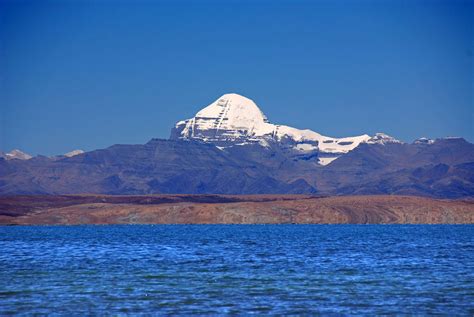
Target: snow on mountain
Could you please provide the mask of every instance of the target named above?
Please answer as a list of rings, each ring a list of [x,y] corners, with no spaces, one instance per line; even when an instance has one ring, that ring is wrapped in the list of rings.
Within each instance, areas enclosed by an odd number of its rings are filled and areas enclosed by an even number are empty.
[[[228,142],[234,143],[240,141],[258,141],[260,137],[271,134],[274,130],[274,126],[268,123],[267,119],[257,106],[252,100],[236,94],[226,94],[197,113],[193,118],[183,121],[178,122],[175,128],[179,131],[178,138],[189,139],[199,139],[204,141],[217,143]]]
[[[252,100],[240,95],[232,93],[222,96],[208,106],[198,112],[193,118],[177,122],[171,134],[171,139],[199,140],[217,145],[221,148],[230,146],[257,143],[267,147],[272,143],[277,143],[291,149],[297,153],[308,153],[315,152],[331,154],[333,159],[327,158],[318,161],[325,166],[340,155],[349,152],[363,142],[369,142],[372,138],[374,142],[389,142],[388,136],[374,139],[367,135],[342,138],[332,138],[307,129],[303,130],[283,125],[278,125],[270,123],[265,115]]]
[[[432,144],[436,141],[435,140],[426,138],[427,137],[422,137],[417,139],[412,143],[417,144]]]
[[[370,144],[382,144],[395,143],[402,144],[403,142],[394,138],[394,137],[388,135],[383,133],[376,133],[374,137],[369,138],[366,142]]]
[[[329,164],[333,161],[337,159],[339,157],[320,157],[318,158],[318,162],[320,165],[324,165],[324,166]]]
[[[79,150],[74,150],[64,154],[64,156],[68,157],[72,157],[83,153],[85,152],[82,150],[81,150],[77,149]]]
[[[23,160],[27,160],[32,158],[32,156],[17,149],[15,149],[7,153],[3,153],[1,156],[7,160],[16,159]]]

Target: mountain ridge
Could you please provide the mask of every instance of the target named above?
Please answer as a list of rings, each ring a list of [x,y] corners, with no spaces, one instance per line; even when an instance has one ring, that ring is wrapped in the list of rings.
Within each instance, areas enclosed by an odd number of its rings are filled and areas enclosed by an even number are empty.
[[[248,103],[250,99],[231,96],[238,99],[233,106],[227,105],[227,115],[222,105],[229,101],[219,99],[198,113],[198,117],[178,122],[172,132],[170,139],[152,139],[147,143],[134,145],[120,144],[92,151],[52,157],[38,156],[24,160],[0,158],[0,195],[37,194],[57,195],[90,193],[95,194],[261,194],[378,195],[415,195],[440,198],[453,198],[474,197],[474,145],[461,138],[444,138],[435,140],[420,138],[411,143],[404,143],[382,133],[371,136],[363,136],[357,146],[346,144],[347,138],[329,138],[312,131],[271,124],[261,110],[252,102],[250,112],[242,114],[242,102]],[[224,115],[217,114],[221,121],[216,123],[216,109],[224,110]],[[235,106],[238,111],[233,116],[230,108]],[[276,127],[287,127],[276,132]],[[254,118],[249,122],[247,116]]]

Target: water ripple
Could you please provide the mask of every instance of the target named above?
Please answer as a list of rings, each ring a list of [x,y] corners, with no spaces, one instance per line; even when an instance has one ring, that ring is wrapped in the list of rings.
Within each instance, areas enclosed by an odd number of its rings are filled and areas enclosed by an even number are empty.
[[[189,226],[151,225],[145,226],[14,227],[0,227],[0,315],[17,314],[57,314],[62,315],[109,314],[116,315],[139,314],[246,314],[303,315],[319,313],[326,314],[414,314],[473,315],[474,308],[474,226],[373,226],[235,225]]]

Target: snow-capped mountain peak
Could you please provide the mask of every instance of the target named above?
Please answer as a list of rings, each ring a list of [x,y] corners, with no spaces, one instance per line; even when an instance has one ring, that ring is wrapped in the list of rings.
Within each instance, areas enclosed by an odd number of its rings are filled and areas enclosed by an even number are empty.
[[[65,157],[72,157],[77,155],[82,154],[85,152],[82,150],[76,149],[78,150],[74,150],[64,154]]]
[[[336,138],[325,136],[308,129],[303,130],[283,125],[271,123],[253,100],[231,92],[222,96],[200,111],[193,118],[177,122],[172,131],[170,139],[197,140],[212,143],[221,149],[238,145],[244,145],[257,143],[265,147],[269,147],[273,144],[277,144],[286,151],[290,151],[297,156],[318,154],[319,164],[324,165],[328,164],[341,155],[351,151],[363,142],[380,144],[393,143],[402,143],[394,138],[382,133],[378,133],[372,137],[366,134],[354,137]]]
[[[412,143],[417,144],[432,144],[436,141],[435,140],[426,138],[427,137],[422,137],[417,139]]]
[[[197,113],[195,117],[198,118],[213,118],[217,124],[213,124],[217,129],[226,127],[248,129],[250,134],[253,132],[259,134],[259,129],[268,121],[266,117],[259,108],[252,100],[240,95],[233,93],[222,95],[218,100],[217,100]]]
[[[375,135],[366,141],[367,143],[374,144],[381,144],[383,145],[391,143],[395,143],[402,144],[403,142],[395,138],[384,133],[376,133]]]
[[[9,160],[12,159],[27,160],[32,158],[32,156],[20,150],[16,149],[15,149],[11,151],[2,155],[5,159]]]
[[[234,93],[230,93],[222,96],[212,103],[198,112],[193,118],[183,121],[178,122],[175,127],[178,132],[176,137],[187,139],[198,139],[211,142],[235,142],[239,140],[250,139],[267,134],[272,132],[273,125],[269,124],[267,118],[254,102],[250,99]]]

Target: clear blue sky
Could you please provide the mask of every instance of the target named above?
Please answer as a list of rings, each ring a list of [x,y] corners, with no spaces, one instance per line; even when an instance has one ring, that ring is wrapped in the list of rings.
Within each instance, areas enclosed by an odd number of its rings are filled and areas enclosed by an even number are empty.
[[[88,150],[103,148],[116,143],[144,143],[153,137],[166,138],[175,122],[189,117],[224,93],[236,92],[255,100],[272,122],[310,129],[329,136],[346,136],[383,131],[405,141],[421,137],[462,136],[474,142],[473,65],[473,1],[388,1],[309,1],[305,2],[251,1],[39,1],[0,1],[0,150],[8,151],[16,147],[33,154],[60,154],[77,148]]]

